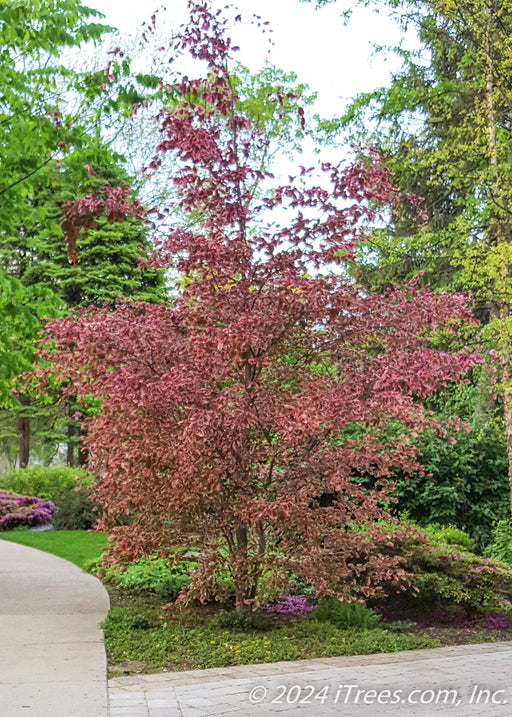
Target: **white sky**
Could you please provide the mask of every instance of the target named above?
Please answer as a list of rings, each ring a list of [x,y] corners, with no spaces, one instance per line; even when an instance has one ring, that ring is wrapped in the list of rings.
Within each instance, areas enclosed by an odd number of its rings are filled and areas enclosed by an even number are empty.
[[[345,100],[360,92],[371,90],[387,82],[390,72],[398,67],[396,60],[384,61],[382,55],[371,61],[372,43],[394,46],[400,40],[400,32],[393,22],[381,14],[377,15],[365,9],[358,9],[346,27],[341,16],[342,6],[347,6],[342,0],[319,10],[314,10],[314,4],[304,4],[297,0],[233,0],[244,20],[249,21],[255,11],[271,24],[274,46],[269,54],[271,62],[284,70],[297,72],[299,81],[309,84],[311,90],[319,92],[318,111],[326,117],[341,113]],[[125,32],[132,32],[151,17],[152,12],[161,4],[156,0],[88,0],[87,4],[98,9],[105,14],[107,22]],[[268,36],[261,36],[260,31],[246,22],[243,30],[237,29],[234,38],[241,49],[236,58],[256,71],[263,63],[269,49]],[[172,23],[179,24],[185,17],[186,0],[169,0],[166,14]]]

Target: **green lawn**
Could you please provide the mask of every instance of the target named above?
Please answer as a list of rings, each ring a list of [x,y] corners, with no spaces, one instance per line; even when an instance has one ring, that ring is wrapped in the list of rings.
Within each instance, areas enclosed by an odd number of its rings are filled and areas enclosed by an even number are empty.
[[[103,551],[103,547],[107,545],[107,534],[102,532],[91,533],[85,530],[63,531],[49,531],[39,532],[27,530],[15,531],[0,533],[0,539],[6,540],[42,550],[51,553],[67,560],[77,565],[82,569],[90,564],[94,560],[99,560]]]

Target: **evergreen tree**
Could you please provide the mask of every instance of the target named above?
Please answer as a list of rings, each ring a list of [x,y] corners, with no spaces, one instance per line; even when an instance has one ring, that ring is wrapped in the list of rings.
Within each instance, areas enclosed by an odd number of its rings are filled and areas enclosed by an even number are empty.
[[[139,268],[139,258],[148,256],[152,250],[146,226],[130,218],[122,224],[110,223],[103,217],[98,218],[97,227],[80,235],[77,245],[78,259],[75,266],[71,263],[60,224],[65,216],[63,205],[76,197],[101,190],[107,183],[116,186],[130,181],[119,160],[104,146],[96,154],[94,167],[85,162],[83,155],[50,172],[41,174],[41,184],[25,214],[26,224],[18,227],[13,235],[0,235],[0,265],[3,270],[19,279],[24,286],[43,286],[53,290],[67,308],[92,304],[115,303],[118,298],[140,298],[145,301],[158,301],[164,298],[164,275],[149,268]]]
[[[512,501],[512,322],[510,309],[512,300],[512,136],[510,71],[512,67],[512,1],[504,0],[390,0],[382,3],[395,14],[404,27],[414,25],[418,31],[419,50],[412,52],[400,51],[404,60],[403,70],[394,77],[390,86],[357,98],[340,124],[350,127],[359,137],[378,145],[388,159],[400,188],[425,196],[424,208],[429,219],[425,226],[410,212],[394,223],[394,231],[381,237],[366,254],[368,283],[382,285],[426,269],[426,279],[437,285],[452,286],[469,290],[476,295],[479,315],[487,324],[486,334],[491,348],[499,358]]]

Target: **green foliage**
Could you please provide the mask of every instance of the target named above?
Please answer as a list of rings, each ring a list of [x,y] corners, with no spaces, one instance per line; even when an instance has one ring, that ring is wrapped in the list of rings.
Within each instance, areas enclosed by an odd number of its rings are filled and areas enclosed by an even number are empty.
[[[52,531],[36,532],[29,531],[2,533],[1,539],[45,551],[67,560],[77,565],[81,568],[90,568],[91,563],[97,563],[101,559],[101,555],[107,544],[107,534],[99,532],[93,533],[86,531]]]
[[[487,556],[506,563],[512,566],[512,518],[509,518],[495,522],[492,532],[492,540],[485,550]]]
[[[365,605],[357,602],[344,602],[330,596],[321,600],[314,613],[314,618],[321,622],[328,622],[341,630],[346,630],[355,629],[363,631],[373,629],[381,625],[381,617]]]
[[[57,495],[55,499],[55,503],[57,507],[57,512],[53,521],[53,525],[56,530],[88,530],[94,528],[99,517],[101,517],[101,508],[98,503],[94,500],[94,493],[91,489],[84,486],[79,491],[74,488],[67,489]]]
[[[62,204],[96,190],[108,182],[130,181],[121,166],[123,160],[102,141],[98,128],[106,125],[108,115],[122,112],[129,93],[117,81],[129,71],[129,62],[112,61],[109,73],[82,70],[81,53],[87,43],[97,43],[111,29],[97,21],[103,17],[98,11],[83,6],[80,0],[15,0],[0,3],[0,83],[3,89],[0,111],[0,197],[0,402],[1,414],[0,443],[12,466],[17,455],[15,441],[21,435],[18,466],[25,466],[35,454],[39,461],[48,451],[48,446],[63,443],[66,426],[55,406],[57,395],[41,396],[29,385],[20,396],[12,392],[16,376],[32,368],[37,357],[34,344],[45,318],[59,316],[67,307],[85,303],[116,301],[119,296],[130,296],[152,301],[162,299],[163,275],[149,269],[137,270],[138,256],[148,251],[148,239],[141,225],[129,220],[123,227],[100,220],[97,228],[78,242],[82,254],[79,268],[71,266],[59,222],[64,218]],[[30,441],[39,450],[30,452]]]
[[[462,551],[457,547],[439,542],[435,544],[419,536],[409,538],[397,548],[406,558],[405,568],[411,575],[411,585],[398,594],[392,590],[387,591],[388,596],[384,601],[380,601],[380,606],[399,617],[410,617],[419,616],[440,610],[449,611],[457,608],[465,615],[471,617],[506,610],[512,601],[512,570],[510,566],[495,560],[480,557],[467,550]]]
[[[31,468],[14,470],[0,476],[0,489],[11,490],[23,494],[37,495],[44,499],[53,501],[58,505],[58,497],[67,491],[73,490],[80,484],[84,486],[91,486],[92,480],[82,469],[59,466],[45,466],[37,465]]]
[[[151,629],[156,627],[158,623],[155,614],[146,609],[140,608],[136,606],[129,606],[123,609],[115,608],[110,611],[107,622],[110,628],[115,632],[119,632],[142,631]]]
[[[46,287],[26,287],[15,277],[7,275],[0,269],[0,408],[7,408],[19,403],[12,395],[13,381],[22,372],[32,369],[35,358],[35,348],[34,343],[41,325],[41,321],[46,317],[55,317],[63,306],[57,296]],[[2,256],[0,234],[0,257]]]
[[[301,124],[298,109],[302,112],[316,101],[317,94],[310,92],[307,85],[299,84],[295,73],[287,73],[267,63],[258,73],[253,73],[238,62],[234,69],[232,83],[238,97],[235,107],[243,116],[248,118],[255,126],[264,131],[270,141],[278,142],[280,153],[286,152],[290,154],[296,151],[301,152],[306,130]],[[267,155],[261,158],[264,166],[270,161],[271,157]]]
[[[217,621],[220,628],[227,628],[235,632],[260,631],[268,631],[271,627],[271,622],[268,615],[255,611],[240,612],[236,610],[226,610],[219,613],[217,617]]]
[[[154,672],[163,670],[186,670],[314,658],[387,652],[438,646],[438,642],[422,636],[395,633],[380,629],[362,631],[354,630],[340,630],[330,623],[308,618],[290,622],[286,620],[266,632],[227,629],[220,627],[217,616],[204,621],[195,613],[187,612],[172,618],[165,616],[158,610],[135,611],[131,608],[113,608],[103,625],[109,661],[114,671],[116,663],[122,663],[122,673],[133,671]]]
[[[83,105],[73,118],[65,108],[71,94],[83,101],[83,96],[75,92],[87,81],[89,88],[87,102],[91,104],[103,91],[104,78],[98,75],[95,79],[89,74],[68,67],[63,59],[64,48],[76,48],[89,41],[98,41],[109,28],[94,21],[102,16],[97,11],[84,7],[79,0],[42,0],[36,3],[28,0],[0,3],[0,80],[3,90],[0,118],[0,163],[3,169],[0,184],[0,196],[5,195],[0,212],[0,235],[10,237],[17,234],[17,229],[37,214],[38,208],[34,200],[34,190],[42,174],[67,155],[86,146],[90,135],[82,127],[77,117],[83,114]]]
[[[457,547],[467,551],[474,551],[475,546],[474,541],[465,531],[452,525],[440,525],[432,524],[423,529],[423,531],[433,545],[438,547],[444,545]]]
[[[359,145],[371,144],[379,147],[401,191],[423,197],[422,216],[412,204],[394,213],[391,231],[383,230],[361,247],[358,278],[367,288],[380,291],[424,271],[421,281],[439,288],[456,288],[471,292],[475,300],[474,314],[485,326],[483,333],[486,344],[499,360],[499,388],[503,393],[502,409],[509,423],[512,417],[512,368],[510,356],[511,331],[512,272],[511,217],[508,208],[512,202],[511,135],[507,128],[512,94],[509,79],[512,62],[512,2],[508,0],[471,1],[464,0],[390,0],[370,2],[354,0],[352,7],[360,4],[389,11],[404,28],[417,31],[416,48],[408,52],[401,44],[393,51],[402,60],[402,68],[393,75],[390,86],[357,96],[337,125],[326,124],[327,131],[341,128]],[[448,467],[441,466],[441,478],[436,485],[415,485],[407,492],[406,503],[419,498],[411,513],[420,519],[421,504],[433,507],[424,512],[423,519],[454,523],[456,514],[482,547],[488,540],[491,518],[505,517],[506,501],[499,502],[500,495],[510,494],[511,487],[505,487],[506,471],[499,471],[504,450],[484,451],[474,472],[475,481],[448,477]],[[468,457],[462,445],[455,462],[472,462],[477,453],[471,443]],[[512,466],[512,439],[507,440],[508,463]],[[436,463],[437,452],[427,458]],[[480,405],[483,414],[490,406]]]
[[[145,226],[129,217],[124,223],[109,223],[105,217],[98,218],[96,227],[81,234],[77,241],[78,266],[70,265],[60,223],[63,218],[63,203],[91,193],[101,194],[102,187],[108,183],[116,187],[123,182],[131,185],[131,179],[123,167],[122,158],[111,151],[108,146],[100,141],[91,139],[90,146],[76,157],[70,157],[47,177],[42,177],[37,190],[38,216],[23,233],[23,243],[18,237],[10,241],[5,237],[2,243],[2,264],[14,263],[21,281],[27,286],[47,287],[60,297],[66,307],[117,302],[122,298],[139,298],[144,301],[155,302],[164,298],[163,273],[151,268],[138,269],[139,259],[147,256],[152,250]],[[21,265],[17,258],[24,248],[22,244],[30,244],[32,250]],[[93,166],[93,173],[89,174],[85,166]]]
[[[176,565],[170,565],[168,560],[159,558],[142,558],[135,563],[127,565],[112,566],[105,575],[105,579],[114,583],[125,589],[154,592],[162,596],[173,598],[177,597],[180,589],[190,583],[190,573],[197,568],[197,563],[193,561],[183,560]]]
[[[454,434],[456,443],[452,445],[447,440],[432,433],[424,434],[419,460],[425,469],[425,475],[398,479],[394,496],[399,499],[395,511],[406,512],[410,518],[424,526],[432,523],[455,526],[464,530],[472,537],[480,550],[490,541],[492,524],[494,520],[506,517],[509,511],[508,492],[508,467],[504,433],[502,420],[483,417],[473,422],[473,429],[469,434],[462,430]]]

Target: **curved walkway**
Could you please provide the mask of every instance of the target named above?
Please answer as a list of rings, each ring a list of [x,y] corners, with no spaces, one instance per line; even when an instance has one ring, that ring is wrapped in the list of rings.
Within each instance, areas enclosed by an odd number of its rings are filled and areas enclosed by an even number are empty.
[[[50,554],[0,539],[0,717],[108,717],[108,706],[106,684],[106,661],[102,632],[97,625],[106,617],[109,607],[108,595],[97,579],[82,572],[77,566]]]

